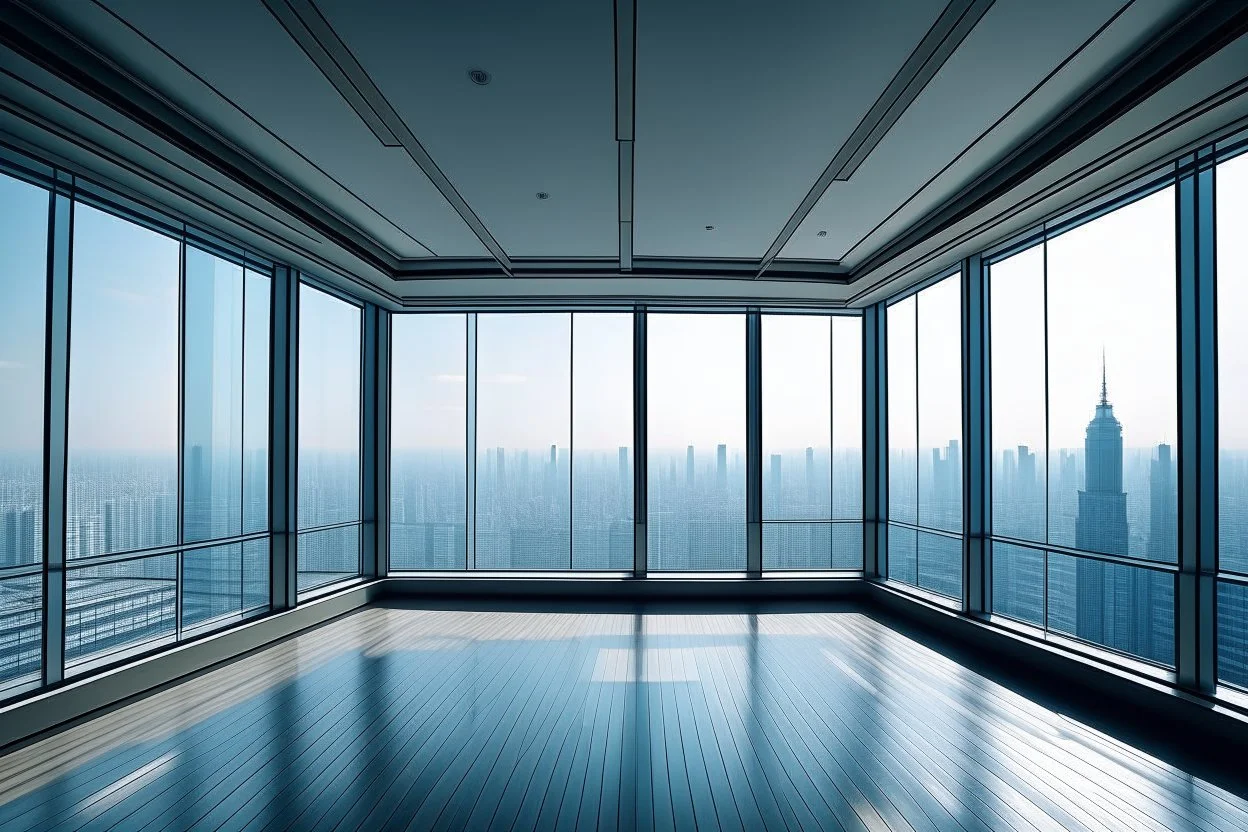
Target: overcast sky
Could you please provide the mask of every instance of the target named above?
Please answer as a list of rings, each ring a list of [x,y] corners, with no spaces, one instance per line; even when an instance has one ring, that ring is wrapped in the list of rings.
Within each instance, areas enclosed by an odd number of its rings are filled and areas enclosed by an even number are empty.
[[[1176,442],[1174,191],[1168,188],[996,264],[991,272],[994,445],[1044,447],[1046,379],[1051,448],[1079,447],[1099,396],[1102,350],[1107,364],[1109,394],[1129,448]],[[80,204],[76,210],[70,416],[71,447],[86,450],[173,450],[177,435],[177,242]],[[610,449],[631,443],[631,315],[617,312],[566,314],[480,314],[478,437],[486,446],[567,447],[575,424],[577,447]],[[744,317],[739,314],[653,314],[649,317],[649,438],[655,449],[744,445]],[[41,444],[46,191],[0,176],[0,263],[5,285],[0,315],[0,383],[8,406],[0,409],[0,449],[35,449]],[[860,360],[860,323],[837,318],[835,360],[827,354],[829,319],[776,317],[764,321],[764,440],[769,450],[827,446],[828,413],[841,414],[838,448],[860,431],[858,384],[845,382]],[[394,318],[394,447],[463,446],[464,315],[421,315]],[[301,441],[307,447],[354,448],[358,415],[359,309],[306,287],[301,298]],[[925,449],[959,437],[957,284],[949,280],[889,310],[890,352],[913,353],[916,305],[919,336],[919,429]],[[1229,219],[1248,216],[1247,155],[1221,165],[1218,169],[1220,370],[1224,379],[1248,378],[1248,236]],[[1248,384],[1224,383],[1220,389],[1222,446],[1248,449]],[[900,365],[890,374],[891,424],[913,432],[914,376]],[[827,400],[831,360],[838,364],[835,408]],[[909,334],[893,320],[908,318]]]

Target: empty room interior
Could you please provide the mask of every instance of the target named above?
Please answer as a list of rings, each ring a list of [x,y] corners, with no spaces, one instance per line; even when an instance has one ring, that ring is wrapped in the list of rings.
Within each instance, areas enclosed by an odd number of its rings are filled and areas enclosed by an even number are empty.
[[[1248,830],[1248,5],[1241,0],[475,0],[0,0],[0,830],[833,830],[918,832]]]

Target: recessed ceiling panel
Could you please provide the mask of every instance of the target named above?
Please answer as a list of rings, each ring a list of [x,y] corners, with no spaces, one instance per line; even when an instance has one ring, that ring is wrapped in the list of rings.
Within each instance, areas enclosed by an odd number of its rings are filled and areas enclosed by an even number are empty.
[[[216,0],[212,3],[155,3],[144,0],[100,0],[113,14],[107,20],[95,4],[58,0],[56,5],[89,39],[111,37],[110,54],[122,56],[122,63],[157,89],[401,257],[480,256],[488,254],[480,241],[400,147],[384,147],[259,0]],[[121,22],[131,30],[131,41],[123,41]]]
[[[849,267],[871,253],[882,242],[955,194],[981,172],[1038,131],[1136,47],[1180,4],[1175,0],[1146,0],[1126,5],[1120,0],[1053,0],[1044,4],[1025,0],[998,0],[850,179],[833,182],[783,250],[782,258],[842,260]]]
[[[614,18],[612,4],[603,0],[481,0],[463,3],[405,2],[401,0],[318,0],[317,6],[390,103],[511,257],[615,257],[618,246],[617,157],[615,134]],[[488,72],[488,84],[473,83],[471,70]]]
[[[739,0],[710,4],[681,0],[638,4],[634,252],[640,256],[761,258],[812,185],[938,18],[945,5],[941,0],[892,0],[878,3],[775,0],[766,3]]]

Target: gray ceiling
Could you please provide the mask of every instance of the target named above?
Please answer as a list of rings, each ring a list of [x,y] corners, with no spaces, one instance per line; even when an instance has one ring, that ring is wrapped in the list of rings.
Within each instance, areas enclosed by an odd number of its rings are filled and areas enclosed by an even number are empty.
[[[1014,229],[1208,130],[1246,115],[1243,96],[1225,91],[1244,78],[1248,43],[1241,37],[1047,155],[1045,167],[987,191],[986,177],[1002,171],[1032,139],[1082,106],[1123,64],[1164,39],[1204,4],[1167,0],[891,0],[884,2],[629,0],[477,0],[471,4],[389,0],[42,0],[25,4],[85,48],[86,56],[41,59],[32,49],[0,53],[0,94],[8,103],[4,132],[78,161],[141,194],[158,184],[163,203],[336,279],[362,282],[391,303],[434,296],[710,294],[859,302],[951,263],[969,247]],[[72,60],[84,68],[100,58],[170,111],[145,105],[131,114],[56,62]],[[1141,147],[1127,143],[1170,119],[1180,121]],[[1192,105],[1221,92],[1219,106],[1192,115]],[[467,74],[476,67],[491,73],[489,85],[475,85]]]

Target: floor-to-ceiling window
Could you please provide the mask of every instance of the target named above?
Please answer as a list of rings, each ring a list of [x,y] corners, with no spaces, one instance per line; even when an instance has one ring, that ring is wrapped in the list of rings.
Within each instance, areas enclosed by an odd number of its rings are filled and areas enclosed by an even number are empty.
[[[49,190],[0,174],[0,351],[0,452],[0,692],[37,680],[41,666],[42,636],[43,480],[45,328]]]
[[[1177,561],[1177,421],[1175,207],[1173,187],[1165,187],[989,264],[992,468],[992,611],[1168,666],[1174,662],[1174,568]]]
[[[887,307],[888,496],[887,577],[958,599],[962,593],[962,508],[961,307],[960,278],[955,274]]]
[[[464,569],[466,564],[467,494],[467,314],[395,314],[391,326],[391,417],[390,568],[396,570]]]
[[[1216,213],[1219,410],[1219,579],[1217,596],[1218,640],[1218,674],[1220,681],[1248,689],[1248,232],[1248,153],[1221,162],[1216,168]]]
[[[647,318],[648,498],[647,547],[650,570],[744,570],[746,566],[745,359],[746,315],[731,313],[684,314],[651,312]]]
[[[506,570],[631,570],[633,566],[633,316],[631,312],[548,312],[395,315],[392,323],[391,430],[391,567],[396,570],[455,569]]]
[[[298,590],[302,592],[361,574],[361,446],[362,308],[305,283],[299,285],[298,364],[298,487],[297,508],[299,537],[297,545]]]
[[[862,569],[862,392],[861,318],[820,314],[763,314],[761,324],[763,569]]]

